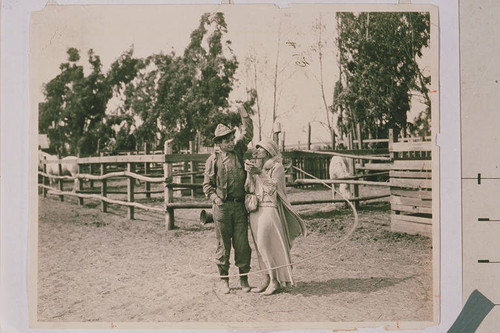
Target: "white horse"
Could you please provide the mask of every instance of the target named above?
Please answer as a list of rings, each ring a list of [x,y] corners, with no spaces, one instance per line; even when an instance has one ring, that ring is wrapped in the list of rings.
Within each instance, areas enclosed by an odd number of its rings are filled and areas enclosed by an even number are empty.
[[[337,179],[341,178],[352,177],[353,173],[351,169],[350,164],[349,158],[338,156],[332,156],[329,166],[329,173],[330,179]],[[332,199],[335,199],[336,195],[336,189],[341,193],[341,199],[347,198],[350,199],[351,195],[347,184],[332,184]]]
[[[57,156],[51,155],[43,151],[39,151],[39,169],[43,171],[43,161],[49,161],[49,163],[46,163],[46,173],[50,175],[55,176],[59,175],[59,167],[57,161],[59,159]],[[61,167],[62,175],[69,174],[73,177],[75,177],[79,174],[79,170],[77,162],[77,157],[73,156],[68,156],[61,159],[65,163],[61,163]],[[78,189],[79,185],[79,179],[75,178],[73,187],[72,191],[74,192]],[[51,184],[54,182],[54,178],[49,176],[49,180]],[[51,164],[50,161],[54,161]]]

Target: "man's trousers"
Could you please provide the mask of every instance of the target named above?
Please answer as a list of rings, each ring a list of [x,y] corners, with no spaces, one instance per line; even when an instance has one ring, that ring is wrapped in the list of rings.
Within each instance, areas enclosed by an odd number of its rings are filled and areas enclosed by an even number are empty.
[[[250,269],[251,249],[248,240],[248,215],[243,202],[227,201],[220,205],[213,205],[213,213],[217,243],[217,247],[215,259],[221,276],[228,275],[230,254],[232,245],[235,252],[235,264],[239,269],[240,274],[248,273]]]

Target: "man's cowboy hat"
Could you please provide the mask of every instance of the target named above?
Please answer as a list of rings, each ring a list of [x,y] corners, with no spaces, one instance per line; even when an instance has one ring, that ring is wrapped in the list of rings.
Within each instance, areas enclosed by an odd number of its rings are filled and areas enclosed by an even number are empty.
[[[235,132],[236,129],[232,129],[227,126],[223,124],[218,124],[215,131],[215,138],[220,138]]]

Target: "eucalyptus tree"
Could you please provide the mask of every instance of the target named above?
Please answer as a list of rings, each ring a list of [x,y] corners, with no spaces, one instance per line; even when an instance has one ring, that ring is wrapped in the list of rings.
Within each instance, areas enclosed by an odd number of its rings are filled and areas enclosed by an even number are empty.
[[[69,48],[67,52],[68,56],[68,61],[60,65],[60,73],[44,86],[45,102],[39,103],[39,132],[48,134],[51,144],[50,150],[61,154],[72,153],[78,153],[89,154],[95,152],[100,138],[106,137],[109,132],[104,123],[105,113],[107,104],[113,92],[106,79],[106,75],[102,71],[102,65],[99,56],[95,55],[91,48],[88,53],[88,60],[91,72],[85,77],[83,65],[79,64],[80,58],[79,51],[75,48]]]
[[[79,51],[75,48],[68,49],[68,61],[60,65],[61,73],[44,86],[45,102],[40,104],[39,131],[49,135],[52,150],[63,153],[67,147],[71,153],[91,154],[106,146],[116,149],[134,149],[137,144],[152,143],[159,145],[171,138],[178,149],[186,147],[199,133],[207,145],[218,122],[234,126],[240,123],[239,113],[231,109],[229,94],[233,90],[238,62],[231,48],[231,41],[226,39],[227,27],[223,13],[203,13],[197,28],[190,34],[190,41],[182,55],[158,53],[144,58],[135,58],[131,47],[112,63],[108,72],[103,74],[100,58],[90,49],[88,56],[91,72],[86,77],[80,61]],[[255,91],[250,90],[248,100],[239,102],[252,114],[252,108],[257,98]]]
[[[190,41],[182,55],[158,53],[143,59],[137,77],[128,84],[125,89],[126,100],[124,105],[125,109],[140,118],[135,133],[137,140],[147,142],[161,142],[171,138],[177,148],[187,147],[189,142],[195,139],[199,132],[207,145],[218,121],[234,125],[239,123],[239,115],[229,110],[229,95],[233,88],[234,76],[238,63],[231,49],[231,41],[224,39],[228,29],[222,13],[206,13],[201,16],[199,26],[190,34]]]
[[[412,12],[377,12],[347,13],[343,12],[337,14],[340,77],[335,86],[333,112],[338,113],[338,127],[342,133],[356,132],[356,127],[359,123],[361,130],[357,132],[366,137],[386,137],[390,128],[406,133],[415,128],[407,117],[411,104],[413,95],[428,96],[430,76],[425,76],[419,64],[424,49],[429,46],[430,30],[430,13]],[[430,99],[426,109],[420,116],[420,128],[423,122],[430,122]]]

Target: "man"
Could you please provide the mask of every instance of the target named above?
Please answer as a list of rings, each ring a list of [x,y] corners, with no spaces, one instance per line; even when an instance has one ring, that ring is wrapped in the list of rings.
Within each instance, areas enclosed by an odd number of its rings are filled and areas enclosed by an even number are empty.
[[[245,109],[241,107],[239,111],[242,119],[241,137],[235,142],[235,130],[219,123],[215,131],[215,152],[207,159],[206,163],[203,186],[204,193],[212,202],[213,212],[217,242],[216,261],[221,279],[218,286],[225,295],[230,292],[228,275],[229,269],[229,261],[232,243],[235,253],[235,262],[240,274],[245,274],[249,272],[250,268],[251,251],[248,240],[248,215],[245,208],[244,201],[245,197],[244,186],[246,175],[244,170],[243,157],[247,150],[247,146],[253,137],[253,123]],[[242,289],[245,293],[250,291],[247,275],[243,275],[239,278]]]

